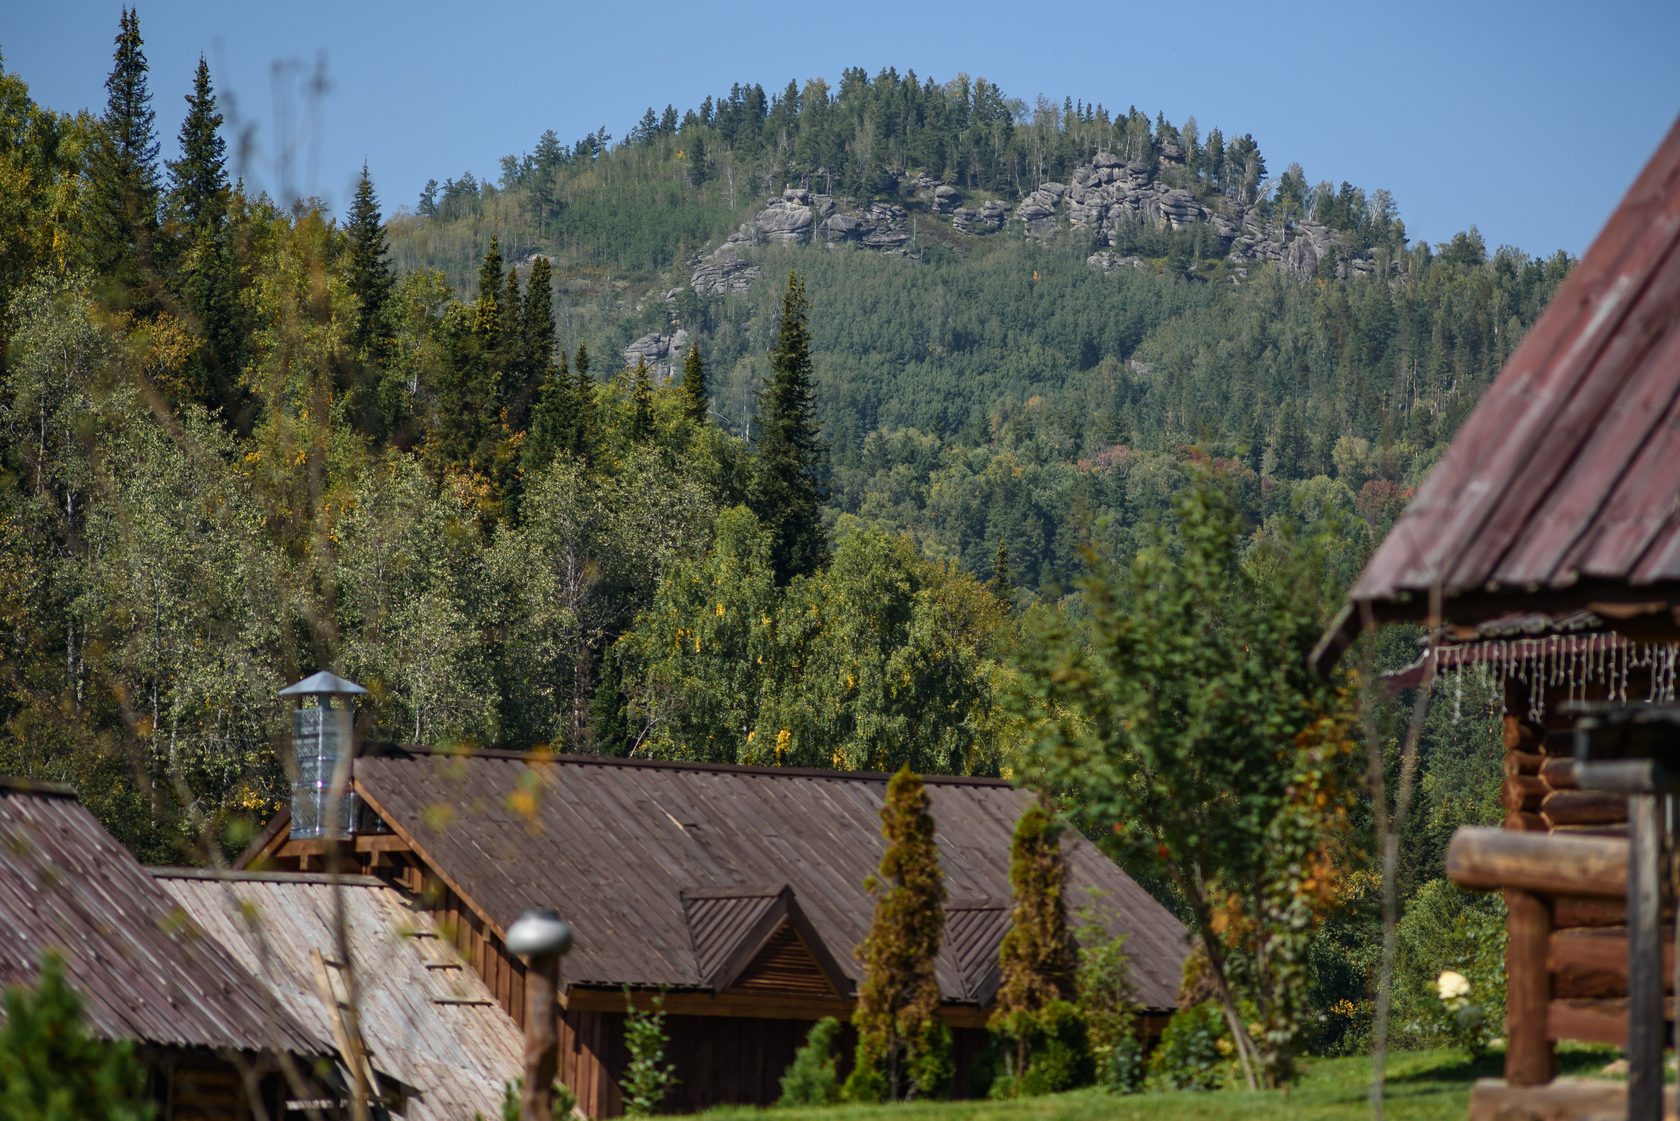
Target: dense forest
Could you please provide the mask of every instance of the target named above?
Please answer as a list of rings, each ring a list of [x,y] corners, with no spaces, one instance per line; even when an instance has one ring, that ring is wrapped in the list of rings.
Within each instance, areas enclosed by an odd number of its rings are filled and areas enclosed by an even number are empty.
[[[559,750],[779,765],[1017,775],[1025,768],[1020,652],[1090,609],[1074,592],[1092,557],[1120,574],[1161,536],[1193,483],[1221,490],[1256,556],[1284,540],[1311,540],[1313,601],[1326,613],[1572,263],[1487,248],[1472,228],[1441,248],[1411,243],[1387,194],[1309,181],[1297,165],[1273,179],[1255,138],[1080,101],[1027,107],[986,81],[846,71],[837,85],[740,86],[687,112],[651,110],[619,141],[602,129],[567,146],[548,132],[490,183],[469,173],[428,186],[415,208],[387,220],[368,167],[346,215],[249,191],[231,176],[210,69],[160,79],[190,110],[167,159],[158,139],[138,17],[125,11],[102,116],[54,112],[0,65],[0,771],[68,781],[144,860],[173,861],[235,847],[286,798],[279,686],[327,665],[369,687],[363,734],[398,741],[552,745]],[[960,235],[920,199],[929,180],[1010,207],[1106,152],[1142,165],[1211,214],[1330,231],[1339,260],[1377,260],[1374,270],[1237,267],[1217,253],[1213,222],[1136,224],[1104,234],[1129,267],[1094,268],[1088,231]],[[697,290],[689,271],[789,184],[904,208],[917,232],[902,252],[793,243],[752,246],[757,279],[725,294]],[[1412,885],[1433,878],[1449,826],[1486,812],[1497,765],[1443,718],[1428,730]],[[1356,875],[1312,967],[1323,1003],[1366,1000],[1373,889]],[[688,345],[627,365],[624,350],[648,333]],[[1353,1012],[1318,1027],[1326,1048],[1358,1028]],[[1394,635],[1378,660],[1405,660],[1408,636]],[[1429,921],[1463,923],[1444,903]]]

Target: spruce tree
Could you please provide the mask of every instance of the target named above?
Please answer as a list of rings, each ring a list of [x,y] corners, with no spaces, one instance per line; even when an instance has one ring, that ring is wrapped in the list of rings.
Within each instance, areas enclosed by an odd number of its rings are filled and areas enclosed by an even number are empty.
[[[871,929],[859,952],[866,972],[852,1020],[858,1035],[854,1069],[845,1084],[845,1096],[852,1101],[877,1101],[940,1094],[951,1075],[950,1036],[939,1017],[941,997],[934,972],[942,936],[946,893],[928,795],[921,778],[905,766],[889,781],[881,812],[886,847],[877,876],[871,883],[877,897]]]
[[[509,424],[516,431],[529,427],[536,403],[552,375],[554,363],[555,337],[551,267],[547,257],[539,255],[533,260],[520,310],[517,371],[519,381],[510,389]]]
[[[479,274],[478,297],[475,306],[475,329],[490,348],[501,338],[502,324],[503,259],[497,238],[492,237],[489,248],[482,260]]]
[[[550,361],[547,373],[531,409],[530,424],[522,451],[522,463],[527,475],[535,474],[547,466],[563,451],[569,452],[574,444],[573,430],[576,420],[575,388],[571,378],[566,355],[563,351],[558,354],[558,362]]]
[[[585,344],[580,340],[573,360],[572,369],[573,388],[572,392],[573,420],[568,430],[569,446],[565,449],[581,460],[588,461],[593,446],[595,421],[594,416],[594,382],[590,373],[590,358]]]
[[[1012,925],[999,947],[1000,985],[990,1027],[1010,1044],[1010,1067],[1017,1092],[1030,1093],[1066,1089],[1090,1078],[1090,1062],[1082,1018],[1071,1003],[1076,995],[1078,951],[1069,929],[1065,892],[1067,870],[1059,830],[1042,798],[1021,815],[1012,838],[1010,876],[1013,899]]]
[[[349,287],[359,304],[352,342],[356,350],[376,362],[383,357],[391,332],[389,316],[394,280],[389,259],[387,239],[378,202],[365,161],[354,194],[346,231],[350,243]]]
[[[90,221],[94,234],[93,256],[98,272],[122,286],[135,290],[152,270],[158,224],[158,146],[147,75],[148,69],[135,10],[123,7],[111,72],[106,82],[107,106],[91,156],[89,182]]]
[[[645,360],[639,360],[632,372],[632,438],[641,443],[648,440],[653,436],[653,398],[650,372]]]
[[[686,413],[695,423],[704,424],[709,410],[708,388],[702,359],[696,342],[691,344],[684,361],[682,386]]]
[[[777,344],[770,354],[772,375],[760,399],[759,441],[752,485],[753,508],[772,533],[772,558],[778,585],[814,571],[826,561],[827,545],[821,518],[825,453],[814,416],[812,364],[807,320],[808,308],[803,280],[797,273],[790,273],[783,301]]]
[[[180,159],[168,163],[170,185],[167,206],[170,217],[189,239],[201,228],[222,226],[226,219],[228,186],[226,171],[225,142],[219,131],[222,122],[206,59],[201,54],[195,74],[193,92],[186,97],[188,110],[179,135]]]

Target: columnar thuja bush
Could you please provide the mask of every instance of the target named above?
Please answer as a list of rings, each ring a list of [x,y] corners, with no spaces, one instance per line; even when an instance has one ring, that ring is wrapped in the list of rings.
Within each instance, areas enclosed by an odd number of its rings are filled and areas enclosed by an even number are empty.
[[[904,767],[889,782],[881,814],[887,846],[878,873],[870,885],[877,895],[871,931],[859,951],[866,973],[852,1020],[858,1036],[854,1069],[843,1088],[848,1100],[867,1101],[933,1096],[943,1091],[952,1074],[949,1032],[939,1018],[940,996],[934,970],[942,934],[945,891],[927,793],[919,776]]]
[[[1091,1064],[1084,1017],[1076,1006],[1078,953],[1069,929],[1065,896],[1066,866],[1058,827],[1041,801],[1029,807],[1018,821],[1011,847],[1012,926],[1000,945],[1000,987],[990,1027],[1003,1041],[1009,1076],[993,1089],[995,1095],[1051,1092],[1090,1081]]]

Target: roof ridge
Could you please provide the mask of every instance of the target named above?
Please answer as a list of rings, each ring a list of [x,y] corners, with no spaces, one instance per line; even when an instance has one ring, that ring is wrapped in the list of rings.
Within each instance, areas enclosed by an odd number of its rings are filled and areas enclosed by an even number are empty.
[[[550,753],[539,749],[484,748],[437,745],[386,744],[369,749],[364,757],[431,756],[467,759],[480,758],[531,763],[537,762],[582,766],[624,767],[773,777],[855,781],[886,783],[894,776],[889,772],[841,771],[813,768],[772,767],[691,761]],[[982,786],[1015,788],[1010,780],[998,777],[922,774],[922,781],[927,784]]]
[[[236,882],[262,882],[329,885],[335,883],[350,887],[391,887],[387,882],[371,875],[355,874],[333,874],[329,872],[276,870],[253,871],[244,869],[172,866],[146,866],[145,870],[155,879],[173,879]]]

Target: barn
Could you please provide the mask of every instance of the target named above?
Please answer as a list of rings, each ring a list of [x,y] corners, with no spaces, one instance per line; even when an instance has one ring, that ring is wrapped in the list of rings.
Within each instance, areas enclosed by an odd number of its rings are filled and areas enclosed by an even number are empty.
[[[622,1032],[628,1005],[661,992],[679,1084],[668,1107],[689,1112],[722,1103],[767,1103],[778,1095],[780,1078],[812,1023],[823,1016],[849,1017],[863,972],[853,952],[866,936],[874,905],[865,884],[884,852],[879,818],[888,776],[510,752],[381,748],[354,756],[349,772],[350,799],[340,809],[351,836],[335,841],[294,827],[294,810],[280,812],[240,860],[243,867],[319,871],[332,862],[390,885],[429,914],[514,1022],[524,1025],[524,963],[504,949],[508,927],[527,908],[555,907],[577,932],[560,987],[561,1076],[589,1117],[622,1113],[618,1082],[627,1064]],[[944,944],[937,966],[943,1017],[954,1031],[960,1080],[981,1049],[996,987],[998,946],[1010,922],[1009,847],[1015,822],[1033,796],[998,779],[928,777],[927,782],[948,896]],[[1137,999],[1154,1031],[1174,1007],[1188,943],[1179,921],[1086,839],[1070,832],[1066,843],[1072,907],[1087,910],[1100,930],[1127,935]],[[300,803],[309,822],[324,819],[305,789]]]

